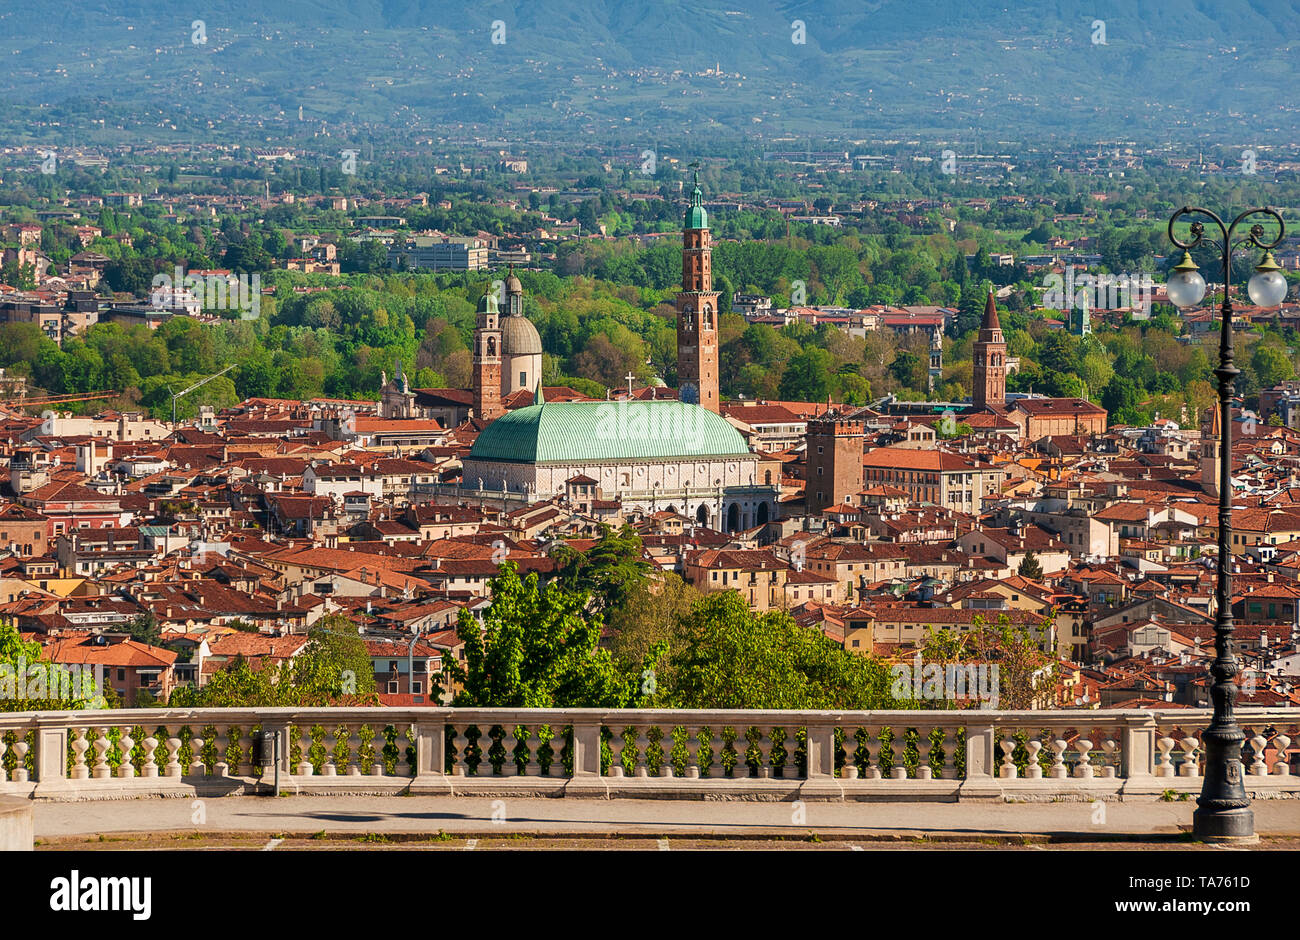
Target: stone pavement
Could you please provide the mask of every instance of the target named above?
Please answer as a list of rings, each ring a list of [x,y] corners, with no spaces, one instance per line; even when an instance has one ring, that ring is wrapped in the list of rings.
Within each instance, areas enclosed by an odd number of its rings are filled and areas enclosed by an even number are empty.
[[[928,838],[955,841],[1019,836],[1086,841],[1144,838],[1176,838],[1190,829],[1195,802],[1108,802],[1096,808],[1088,802],[1016,803],[909,803],[767,802],[673,800],[585,800],[532,798],[410,797],[301,797],[287,796],[34,803],[35,837],[48,842],[100,834],[234,832],[305,837],[316,833],[415,836],[441,833],[497,837],[520,833],[549,836],[627,835],[648,837],[691,836],[750,838],[761,836],[807,837],[810,833],[867,840]],[[1300,800],[1255,801],[1256,830],[1262,837],[1300,836]]]

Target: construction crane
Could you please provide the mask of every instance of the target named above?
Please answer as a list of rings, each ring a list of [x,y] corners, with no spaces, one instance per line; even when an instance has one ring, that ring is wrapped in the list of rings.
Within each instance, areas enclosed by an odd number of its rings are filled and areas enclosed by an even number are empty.
[[[172,394],[172,424],[174,428],[176,424],[176,409],[177,401],[182,397],[194,391],[205,384],[219,377],[234,368],[236,364],[231,364],[220,371],[191,385],[187,388],[180,392]]]
[[[120,392],[113,390],[75,394],[43,396],[12,398],[3,400],[0,404],[9,408],[61,404],[112,398],[118,396]]]

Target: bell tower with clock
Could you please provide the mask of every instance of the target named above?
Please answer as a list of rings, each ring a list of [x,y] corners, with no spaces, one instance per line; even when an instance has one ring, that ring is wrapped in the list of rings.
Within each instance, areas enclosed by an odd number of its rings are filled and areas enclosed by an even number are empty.
[[[679,399],[684,402],[697,405],[719,413],[718,344],[718,295],[713,290],[711,267],[711,246],[707,214],[702,203],[702,193],[698,181],[698,164],[691,164],[694,171],[691,203],[686,212],[683,230],[682,287],[676,301],[678,314],[677,335]]]

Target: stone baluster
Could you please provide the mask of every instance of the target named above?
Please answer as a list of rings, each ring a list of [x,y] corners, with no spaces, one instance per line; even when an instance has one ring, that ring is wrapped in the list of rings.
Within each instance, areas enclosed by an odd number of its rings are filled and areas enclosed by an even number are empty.
[[[1101,776],[1104,778],[1114,778],[1116,775],[1116,769],[1115,762],[1119,745],[1117,741],[1113,738],[1108,737],[1101,742],[1101,747],[1105,755],[1105,762],[1101,769]]]
[[[622,755],[627,746],[622,734],[623,729],[622,725],[611,725],[609,729],[612,735],[609,742],[611,753],[610,776],[621,778],[625,776],[625,770],[622,760]]]
[[[16,757],[16,762],[12,777],[12,782],[23,783],[29,782],[29,772],[26,767],[25,760],[29,747],[25,737],[18,737],[11,749]]]
[[[360,732],[360,726],[349,725],[345,728],[346,734],[345,742],[348,749],[345,773],[349,776],[362,776],[362,770],[360,763],[360,749],[361,745]]]
[[[1076,740],[1075,746],[1079,759],[1074,771],[1074,778],[1089,779],[1094,776],[1094,768],[1091,762],[1091,751],[1094,743],[1089,739],[1081,737]]]
[[[907,779],[906,759],[907,755],[906,729],[896,726],[892,728],[894,736],[891,742],[891,746],[893,753],[893,763],[890,773],[890,779]]]
[[[310,726],[296,727],[294,731],[300,742],[300,759],[296,767],[296,776],[310,777],[315,774],[315,769],[311,759],[311,749],[313,745],[313,735]]]
[[[519,742],[515,735],[516,724],[503,725],[502,745],[505,752],[501,768],[501,776],[514,777],[519,775],[518,767],[516,760],[515,750]]]
[[[882,775],[878,762],[879,746],[873,755],[872,742],[878,742],[878,729],[866,729],[867,731],[861,746],[866,758],[866,765],[863,771],[863,779],[880,780]]]
[[[399,746],[401,760],[405,761],[404,775],[413,778],[418,775],[418,747],[419,727],[414,721],[407,724],[406,735],[400,735],[398,740],[401,742]]]
[[[491,752],[494,745],[494,741],[489,729],[485,729],[479,740],[481,751],[481,761],[478,767],[478,776],[496,776],[497,772],[493,765]],[[504,763],[503,761],[502,773],[504,773]]]
[[[1003,779],[1016,779],[1018,775],[1018,770],[1012,756],[1017,743],[1012,739],[999,739],[998,745],[1003,753],[1003,758],[999,768],[998,776]]]
[[[113,768],[108,766],[108,750],[111,746],[108,741],[108,728],[96,728],[95,732],[100,736],[95,738],[95,768],[91,772],[91,776],[98,780],[104,780],[113,775]]]
[[[200,737],[191,737],[189,742],[192,758],[189,770],[191,775],[201,777],[206,774],[206,765],[203,755],[204,739]],[[94,776],[98,776],[99,765],[96,764]],[[98,739],[95,743],[96,750],[100,750]]]
[[[1291,737],[1285,734],[1279,734],[1273,739],[1276,751],[1276,758],[1272,770],[1273,774],[1280,776],[1290,776],[1290,769],[1288,759],[1288,750],[1292,742]]]
[[[131,736],[131,729],[128,725],[121,729],[121,735],[119,739],[118,748],[121,760],[117,770],[117,777],[127,779],[136,777],[136,769],[132,760],[132,751],[135,745],[135,741]]]
[[[541,768],[538,753],[541,746],[541,740],[537,724],[528,727],[528,735],[525,743],[527,750],[527,760],[524,770],[524,776],[536,778],[541,776]]]
[[[1184,759],[1179,768],[1180,775],[1185,777],[1194,778],[1200,776],[1199,757],[1200,740],[1193,736],[1188,736],[1181,739],[1180,743],[1184,753]]]
[[[469,746],[469,740],[465,733],[465,728],[461,726],[456,728],[453,742],[455,750],[453,769],[453,776],[463,777],[468,775],[467,751]]]
[[[683,777],[689,779],[699,779],[700,771],[696,761],[699,749],[699,745],[696,739],[697,728],[688,725],[683,728],[685,733],[681,743],[685,753],[683,768]]]
[[[661,751],[661,759],[657,775],[660,778],[666,779],[674,777],[675,773],[673,765],[672,752],[674,745],[671,726],[659,725],[662,736],[658,741]]]
[[[1065,739],[1056,738],[1048,743],[1053,753],[1052,762],[1049,772],[1050,777],[1054,779],[1063,779],[1068,777],[1068,769],[1064,763],[1063,756],[1069,744]]]
[[[213,776],[223,778],[230,776],[230,767],[227,759],[230,740],[230,729],[228,725],[223,727],[214,727],[215,762],[212,770]]]
[[[1025,773],[1026,779],[1041,779],[1043,775],[1041,764],[1039,763],[1038,756],[1042,748],[1042,742],[1037,738],[1032,738],[1026,741],[1026,747],[1028,758]]]
[[[337,776],[337,770],[335,754],[335,750],[339,745],[339,727],[323,727],[324,733],[322,740],[325,751],[321,771],[321,776],[332,777]],[[399,763],[400,761],[400,743],[399,746]]]
[[[158,775],[158,767],[154,758],[154,753],[159,743],[157,739],[151,735],[145,737],[142,743],[144,754],[144,760],[141,769],[141,776],[147,778],[156,778]]]
[[[845,753],[844,764],[841,770],[841,779],[858,780],[859,770],[856,761],[859,745],[856,737],[857,729],[852,727],[845,728],[843,747]]]
[[[700,736],[704,728],[697,726],[686,726],[685,744],[687,752],[686,765],[686,777],[690,779],[698,779],[703,776],[713,760],[712,755],[706,755],[704,751],[704,743]],[[708,764],[704,763],[707,758]]]
[[[1177,742],[1171,737],[1166,735],[1156,739],[1156,746],[1159,752],[1159,759],[1155,768],[1155,777],[1175,777],[1175,769],[1172,763],[1171,752]]]
[[[179,759],[179,753],[182,741],[177,737],[170,737],[166,739],[166,745],[168,752],[168,759],[164,771],[166,777],[179,779],[182,775],[182,769]]]
[[[638,726],[635,742],[637,751],[636,761],[634,769],[634,775],[639,778],[649,778],[649,766],[647,752],[650,745],[649,726]]]
[[[75,728],[72,748],[74,755],[74,763],[71,773],[71,778],[75,780],[84,780],[90,778],[90,769],[87,765],[86,758],[86,751],[90,748],[90,743],[86,738],[87,728]],[[0,743],[0,757],[4,746]]]
[[[235,772],[237,776],[250,777],[254,776],[252,745],[252,725],[250,724],[247,728],[243,727],[238,728],[239,734],[232,742],[239,752],[237,761],[235,763]]]
[[[938,747],[942,751],[943,756],[939,771],[940,779],[957,779],[957,757],[958,753],[955,732],[950,728],[946,726],[941,729],[942,735],[938,743]]]
[[[918,729],[918,756],[917,779],[929,780],[933,778],[933,769],[931,765],[931,760],[937,750],[931,736],[931,729],[922,727]]]
[[[1268,774],[1267,765],[1264,759],[1264,751],[1267,744],[1267,739],[1259,734],[1255,734],[1250,740],[1254,756],[1249,772],[1252,775],[1264,776]]]
[[[8,782],[8,773],[3,763],[3,758],[9,749],[7,744],[4,742],[2,733],[0,733],[0,783]]]

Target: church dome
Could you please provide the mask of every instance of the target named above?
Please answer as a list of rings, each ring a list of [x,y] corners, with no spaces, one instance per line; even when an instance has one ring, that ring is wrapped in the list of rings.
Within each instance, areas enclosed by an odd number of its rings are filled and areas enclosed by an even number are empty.
[[[598,461],[748,456],[750,452],[742,436],[725,418],[704,408],[674,400],[615,402],[569,402],[534,405],[517,409],[495,419],[476,439],[470,450],[469,459],[533,463],[577,463]]]
[[[540,336],[536,328],[529,319],[520,315],[511,315],[502,318],[499,325],[502,332],[502,354],[506,356],[539,355],[543,352]]]
[[[517,293],[522,294],[523,289],[519,278],[515,275],[512,272],[506,280],[505,289],[507,293]]]
[[[697,186],[693,193],[691,206],[687,210],[684,220],[684,228],[690,230],[708,229],[708,215],[702,203],[702,192]]]

